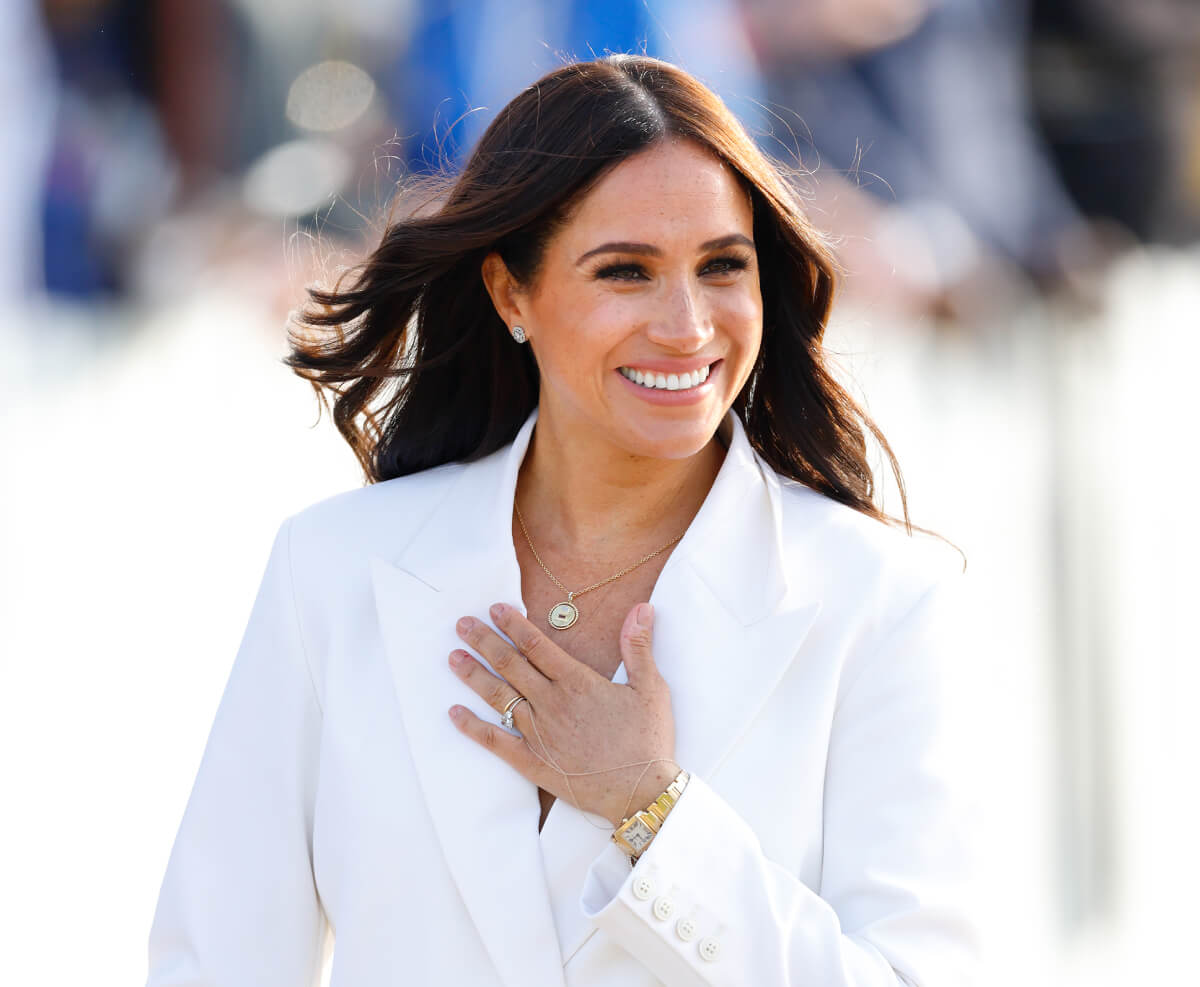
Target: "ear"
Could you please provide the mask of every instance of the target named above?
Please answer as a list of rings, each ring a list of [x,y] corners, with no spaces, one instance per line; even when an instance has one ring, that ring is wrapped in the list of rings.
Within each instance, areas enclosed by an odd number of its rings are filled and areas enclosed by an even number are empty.
[[[481,273],[485,287],[499,316],[510,329],[514,325],[523,325],[528,333],[529,321],[527,296],[509,270],[498,252],[492,251],[484,259],[481,266]]]

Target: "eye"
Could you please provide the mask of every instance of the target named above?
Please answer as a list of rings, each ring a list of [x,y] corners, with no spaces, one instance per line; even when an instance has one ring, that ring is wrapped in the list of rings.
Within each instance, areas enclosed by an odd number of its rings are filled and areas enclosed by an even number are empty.
[[[748,265],[748,258],[732,255],[714,258],[706,263],[702,269],[702,274],[727,274],[746,269]]]
[[[634,263],[619,263],[604,266],[598,269],[593,276],[599,279],[610,279],[622,281],[638,280],[645,277],[645,271],[642,265]]]

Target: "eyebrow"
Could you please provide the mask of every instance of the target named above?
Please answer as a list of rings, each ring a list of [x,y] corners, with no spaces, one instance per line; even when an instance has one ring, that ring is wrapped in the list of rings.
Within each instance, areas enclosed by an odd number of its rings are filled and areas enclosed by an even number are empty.
[[[603,244],[586,252],[577,259],[576,264],[581,264],[589,258],[602,253],[623,253],[659,257],[663,255],[661,248],[646,243],[627,241],[617,241]],[[751,239],[741,234],[732,234],[707,241],[700,245],[701,252],[719,249],[735,245],[742,245],[754,250],[755,245]]]

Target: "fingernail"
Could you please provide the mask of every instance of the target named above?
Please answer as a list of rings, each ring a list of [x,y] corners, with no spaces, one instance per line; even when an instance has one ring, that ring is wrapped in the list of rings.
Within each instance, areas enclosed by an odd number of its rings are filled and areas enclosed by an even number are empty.
[[[454,651],[450,653],[449,659],[451,664],[455,667],[461,667],[465,662],[467,657],[464,652],[458,651]]]
[[[501,603],[496,603],[490,607],[490,613],[493,618],[499,619],[503,617],[507,609],[505,605]]]
[[[459,632],[467,632],[471,627],[473,623],[472,619],[469,617],[462,617],[457,623],[457,628]]]
[[[636,619],[636,623],[643,629],[647,629],[651,626],[653,618],[653,606],[647,603],[639,604]]]
[[[456,705],[450,708],[449,713],[450,717],[455,720],[458,720],[462,718],[465,712],[464,708]]]

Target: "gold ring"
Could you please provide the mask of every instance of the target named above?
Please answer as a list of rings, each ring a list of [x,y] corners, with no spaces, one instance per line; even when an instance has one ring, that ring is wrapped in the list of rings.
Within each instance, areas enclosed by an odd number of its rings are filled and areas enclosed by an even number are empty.
[[[527,701],[526,696],[518,695],[508,703],[502,713],[501,725],[508,729],[514,729],[513,718],[513,711],[518,704],[522,701]]]

